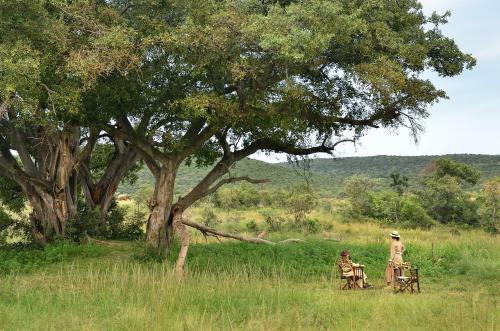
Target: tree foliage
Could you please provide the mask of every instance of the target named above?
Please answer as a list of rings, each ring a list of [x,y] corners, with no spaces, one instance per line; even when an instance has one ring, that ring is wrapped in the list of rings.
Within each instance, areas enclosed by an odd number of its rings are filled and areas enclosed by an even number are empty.
[[[313,209],[316,205],[316,199],[314,195],[309,186],[302,184],[303,185],[298,184],[291,188],[286,198],[285,203],[286,209],[289,214],[293,216],[295,223],[301,223],[305,221],[306,217]]]
[[[482,219],[483,224],[495,233],[499,233],[499,219],[500,197],[500,177],[493,177],[484,183],[480,193],[480,197],[482,204],[480,212]]]
[[[7,162],[2,164],[1,173],[17,180],[29,174],[29,184],[41,179],[29,162],[35,153],[23,150],[12,130],[12,119],[35,119],[35,125],[22,122],[19,126],[24,137],[55,137],[67,142],[69,132],[73,133],[69,149],[78,151],[81,135],[88,142],[82,147],[84,164],[90,164],[95,143],[100,141],[103,128],[116,146],[116,164],[133,164],[133,151],[121,153],[131,147],[137,150],[155,177],[156,185],[151,202],[151,214],[147,237],[150,245],[162,249],[170,245],[174,221],[181,218],[173,212],[181,213],[196,201],[214,192],[224,184],[239,181],[256,182],[248,177],[225,177],[233,164],[259,150],[279,152],[302,156],[317,153],[331,153],[339,143],[354,140],[372,128],[408,126],[416,133],[420,128],[420,120],[428,115],[426,107],[447,96],[421,75],[431,70],[442,76],[454,76],[474,66],[475,61],[470,55],[462,53],[453,40],[443,35],[439,27],[446,23],[447,14],[425,16],[418,1],[410,0],[339,1],[325,0],[302,1],[216,0],[144,0],[137,4],[119,0],[103,1],[21,1],[15,2],[1,1],[2,24],[0,61],[7,69],[0,73],[0,101],[10,117],[1,130]],[[190,191],[174,203],[174,185],[178,168],[184,162],[205,165],[214,164],[212,170]],[[71,158],[54,161],[67,164],[63,173],[43,179],[53,191],[66,194],[54,197],[45,191],[43,198],[29,200],[33,205],[49,197],[57,201],[75,191],[73,177],[80,157],[76,152]],[[80,178],[89,204],[110,205],[109,194],[118,185],[105,174],[96,184],[83,166],[84,178]],[[51,223],[57,234],[64,234],[65,211],[55,210],[54,215],[43,213],[49,206],[40,206],[37,217],[42,225]],[[12,161],[7,152],[13,149],[19,152],[21,163]],[[109,170],[122,176],[127,168],[116,171],[113,161],[107,160]],[[73,201],[63,201],[72,212],[76,209]]]
[[[344,191],[350,204],[350,212],[354,215],[360,215],[367,214],[369,209],[369,192],[376,190],[380,183],[376,180],[363,175],[355,175],[348,178],[345,182]]]
[[[402,176],[399,172],[395,171],[393,171],[390,175],[392,182],[390,183],[390,187],[396,192],[401,195],[404,193],[405,189],[407,189],[409,185],[408,182],[409,179],[405,176]]]
[[[421,189],[418,193],[423,205],[427,210],[430,216],[442,223],[463,223],[473,225],[477,225],[479,221],[477,213],[478,207],[477,203],[472,199],[469,193],[464,190],[467,185],[476,184],[480,177],[480,172],[473,167],[446,158],[439,159],[429,165],[424,171],[425,175],[421,178]]]

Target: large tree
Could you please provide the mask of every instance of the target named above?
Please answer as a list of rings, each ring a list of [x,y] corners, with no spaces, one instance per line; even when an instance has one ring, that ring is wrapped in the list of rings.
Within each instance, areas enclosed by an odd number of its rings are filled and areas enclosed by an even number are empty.
[[[237,0],[146,0],[138,2],[121,0],[54,2],[70,18],[62,21],[62,27],[78,25],[72,32],[71,49],[61,55],[67,63],[63,76],[85,89],[82,103],[86,120],[106,126],[107,133],[117,141],[129,142],[136,148],[155,177],[156,182],[147,234],[148,245],[160,250],[169,250],[174,226],[184,238],[180,257],[185,256],[189,239],[184,224],[200,227],[182,218],[183,211],[199,199],[213,192],[226,183],[241,180],[253,180],[246,177],[226,177],[232,164],[260,150],[300,155],[331,153],[339,142],[355,140],[370,128],[409,126],[415,133],[420,128],[419,121],[428,115],[426,108],[446,95],[421,76],[426,71],[434,71],[443,76],[455,76],[474,65],[474,58],[460,51],[455,43],[440,32],[440,25],[445,24],[447,15],[425,16],[418,1],[404,0],[341,1],[337,0],[290,1]],[[195,162],[206,165],[213,164],[212,170],[191,190],[174,202],[173,195],[177,169],[182,162]]]
[[[102,35],[109,38],[113,17],[120,17],[114,10],[107,13],[96,14],[94,5],[87,2],[74,3],[65,1],[0,1],[0,175],[19,186],[33,209],[30,217],[34,238],[42,244],[55,235],[64,236],[67,221],[75,216],[77,208],[78,183],[80,179],[90,205],[101,210],[101,215],[105,215],[119,181],[138,159],[138,154],[133,146],[117,138],[112,138],[113,145],[105,141],[105,137],[100,136],[99,123],[91,122],[84,114],[85,106],[85,95],[91,93],[92,78],[82,79],[72,74],[80,63],[78,59],[82,46],[95,39],[88,36]],[[109,148],[111,156],[101,167],[100,178],[96,179],[96,171],[92,170],[91,162],[96,146],[105,147],[111,145],[115,149]],[[114,52],[104,50],[100,57],[101,66],[115,69],[119,67],[112,56]]]
[[[231,164],[260,150],[301,155],[331,152],[339,142],[355,139],[371,128],[408,126],[415,132],[420,129],[419,120],[427,116],[427,107],[447,95],[421,76],[426,71],[434,71],[443,76],[455,76],[475,64],[474,58],[460,51],[454,41],[441,34],[440,26],[446,22],[447,14],[425,17],[418,0],[338,1],[317,0],[313,1],[193,1],[149,1],[139,2],[105,2],[101,6],[115,6],[123,19],[122,28],[133,42],[142,46],[130,51],[142,60],[137,70],[118,73],[107,79],[98,79],[101,89],[95,112],[109,115],[107,132],[111,135],[131,142],[138,150],[156,179],[146,240],[152,247],[168,250],[174,225],[184,231],[182,214],[192,203],[228,182],[249,179],[225,177]],[[206,177],[190,191],[174,202],[173,195],[177,170],[182,161],[215,164]],[[90,58],[89,67],[96,66],[95,77],[106,75]],[[107,102],[116,105],[113,112],[103,112]],[[99,48],[88,47],[87,54],[99,53]],[[118,91],[111,101],[109,91]]]

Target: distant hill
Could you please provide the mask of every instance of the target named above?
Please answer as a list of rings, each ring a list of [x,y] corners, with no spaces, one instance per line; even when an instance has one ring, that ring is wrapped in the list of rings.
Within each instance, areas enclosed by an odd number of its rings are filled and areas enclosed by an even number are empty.
[[[271,179],[270,183],[264,185],[276,188],[285,188],[303,180],[301,176],[292,168],[281,164],[273,164],[248,158],[241,161],[231,169],[231,176],[237,176],[246,175],[255,179]],[[186,192],[200,181],[208,172],[211,168],[198,168],[194,166],[181,166],[178,173],[175,190],[176,194],[181,194]],[[152,175],[145,166],[138,174],[138,181],[132,185],[123,182],[117,190],[121,193],[125,193],[133,195],[137,188],[150,185],[154,185],[154,179]],[[324,182],[331,182],[329,175],[316,174],[314,177],[320,179]]]
[[[344,178],[357,174],[364,174],[371,177],[380,178],[386,177],[393,171],[397,171],[409,177],[414,177],[418,176],[423,168],[433,160],[440,158],[449,158],[475,167],[480,170],[483,178],[488,178],[496,175],[500,175],[500,155],[450,154],[452,155],[432,156],[381,156],[359,157],[350,157],[334,159],[315,159],[311,161],[310,168],[313,173],[318,173],[330,176],[335,176]],[[289,164],[281,163],[286,167],[291,167]]]
[[[355,174],[363,174],[373,178],[381,178],[387,181],[389,174],[393,171],[397,171],[410,178],[410,182],[418,176],[423,168],[434,159],[446,157],[474,166],[482,172],[481,180],[494,176],[500,176],[500,155],[453,154],[440,156],[383,156],[361,157],[350,157],[334,159],[312,159],[309,164],[312,177],[312,186],[323,195],[335,195],[341,192],[344,180]],[[288,163],[273,164],[251,159],[246,159],[239,162],[231,171],[232,176],[245,175],[259,179],[271,179],[270,183],[265,185],[272,188],[285,188],[296,183],[305,181],[302,175]],[[210,169],[182,166],[179,171],[176,186],[176,194],[184,193],[196,184]],[[126,184],[121,184],[119,192],[133,195],[137,188],[154,184],[153,175],[144,167],[138,175],[139,179],[134,185]]]

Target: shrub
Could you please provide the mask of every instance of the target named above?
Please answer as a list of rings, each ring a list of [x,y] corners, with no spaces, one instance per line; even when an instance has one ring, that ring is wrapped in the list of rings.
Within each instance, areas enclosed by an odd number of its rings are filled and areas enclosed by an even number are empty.
[[[302,227],[306,233],[313,234],[315,234],[321,232],[322,226],[321,228],[321,223],[316,219],[312,219],[308,218],[304,220],[302,224]]]
[[[238,196],[239,204],[243,207],[248,207],[257,206],[260,202],[260,197],[259,193],[254,186],[245,184],[240,187]]]
[[[66,226],[66,236],[70,239],[75,242],[79,242],[87,236],[87,235],[93,237],[102,235],[104,231],[104,228],[101,228],[100,218],[100,214],[98,209],[92,209],[87,206],[87,204],[79,204],[78,209],[77,216],[69,220]]]
[[[401,196],[397,193],[392,191],[382,191],[378,192],[369,192],[368,207],[368,211],[366,216],[369,216],[389,224],[396,224],[399,226],[428,228],[434,224],[435,224],[434,220],[429,216],[424,208],[414,196],[408,194]]]
[[[277,232],[281,231],[286,221],[283,217],[275,217],[268,216],[265,220],[266,223],[270,232]]]
[[[317,219],[313,219],[307,218],[306,219],[299,221],[297,221],[293,220],[288,222],[287,227],[289,231],[306,233],[307,234],[315,234],[321,232],[322,228],[321,224]]]
[[[202,209],[201,214],[202,221],[205,226],[210,227],[215,227],[218,223],[219,225],[220,221],[217,216],[214,212],[212,208],[206,207]]]
[[[309,186],[303,185],[297,185],[291,188],[289,195],[286,200],[285,204],[288,213],[292,215],[294,219],[297,223],[304,221],[306,217],[312,210],[316,206],[316,202],[315,197]]]
[[[80,203],[77,216],[69,221],[66,228],[66,235],[75,242],[80,242],[85,236],[98,237],[109,239],[122,239],[127,240],[138,239],[144,234],[142,229],[144,224],[144,214],[139,212],[135,213],[131,218],[125,219],[125,210],[117,205],[116,201],[113,200],[103,223],[98,209],[91,209],[86,204]]]
[[[248,222],[245,225],[247,229],[248,230],[252,232],[257,232],[258,230],[258,226],[256,222],[252,220]]]
[[[369,192],[364,215],[372,217],[380,220],[384,220],[392,222],[399,223],[401,219],[402,205],[402,197],[397,193],[393,191],[380,191],[378,192]]]
[[[369,193],[378,187],[380,183],[378,181],[363,175],[355,175],[348,178],[345,182],[344,191],[350,203],[350,212],[353,216],[366,215],[369,211]]]
[[[401,205],[401,218],[403,221],[403,225],[410,227],[415,227],[428,228],[437,223],[429,216],[425,210],[414,198],[410,197],[403,197]]]

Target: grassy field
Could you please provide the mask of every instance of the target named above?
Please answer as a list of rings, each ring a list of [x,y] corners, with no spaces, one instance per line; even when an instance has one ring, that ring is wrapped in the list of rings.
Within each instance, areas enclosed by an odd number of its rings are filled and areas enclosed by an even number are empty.
[[[387,258],[387,228],[368,224],[339,224],[333,224],[341,242],[321,240],[321,234],[306,237],[307,243],[271,246],[261,246],[229,241],[204,241],[196,234],[188,256],[187,280],[179,284],[172,272],[172,261],[162,263],[140,259],[140,244],[114,241],[77,246],[63,242],[41,251],[0,249],[0,330],[298,330],[352,330],[371,330],[379,328],[406,330],[499,330],[500,240],[478,231],[450,231],[445,228],[428,231],[401,231],[408,249],[407,258],[420,267],[423,291],[419,294],[396,294],[384,289],[383,272]],[[354,260],[364,263],[373,288],[357,292],[339,290],[335,264],[339,251],[348,248]],[[276,240],[286,235],[271,236]]]

